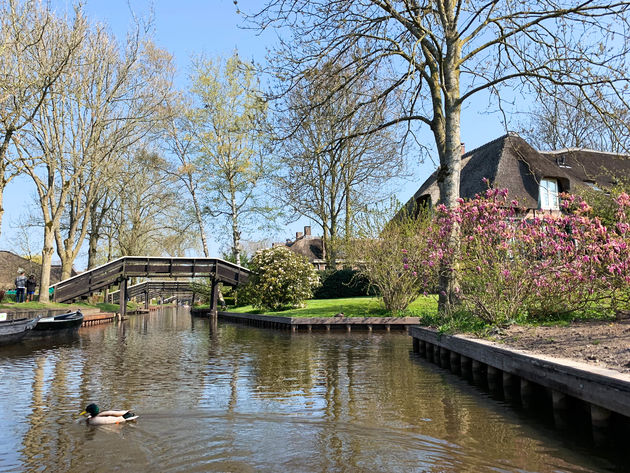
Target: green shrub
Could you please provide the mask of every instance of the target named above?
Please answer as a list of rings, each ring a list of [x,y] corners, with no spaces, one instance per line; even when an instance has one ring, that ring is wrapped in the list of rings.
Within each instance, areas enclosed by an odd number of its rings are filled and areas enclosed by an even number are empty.
[[[435,246],[435,229],[428,214],[422,208],[417,212],[403,212],[383,225],[379,220],[383,217],[377,213],[371,216],[376,221],[365,224],[365,230],[357,233],[357,237],[348,246],[348,251],[351,258],[359,268],[359,272],[370,282],[371,286],[377,288],[387,310],[395,312],[402,311],[421,294],[434,288],[437,280],[437,272],[435,267],[425,263],[421,258],[413,259],[413,256],[430,254]]]
[[[356,297],[372,295],[376,295],[375,288],[371,289],[369,280],[363,275],[357,271],[349,269],[335,270],[331,269],[319,273],[322,285],[314,291],[314,298],[319,299],[326,299]]]
[[[293,252],[285,247],[277,247],[258,251],[251,261],[251,268],[254,273],[244,291],[239,291],[239,295],[257,308],[276,310],[284,308],[293,308],[302,306],[303,302],[313,296],[313,290],[320,285],[319,276],[313,267],[306,258]]]

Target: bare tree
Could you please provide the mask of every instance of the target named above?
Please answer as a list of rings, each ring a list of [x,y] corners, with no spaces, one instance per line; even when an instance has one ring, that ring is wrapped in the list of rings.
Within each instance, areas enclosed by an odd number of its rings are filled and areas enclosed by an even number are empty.
[[[598,97],[588,97],[588,91],[597,86],[602,97],[617,96],[626,105],[628,76],[625,63],[629,47],[629,2],[605,0],[533,0],[511,1],[489,0],[353,0],[267,0],[265,8],[249,17],[260,28],[283,26],[292,33],[273,54],[277,60],[275,74],[284,80],[283,91],[299,88],[312,72],[331,62],[341,70],[352,70],[339,87],[329,91],[326,101],[355,83],[360,76],[379,77],[382,85],[378,91],[363,101],[364,105],[393,94],[398,105],[382,123],[362,132],[367,133],[398,123],[423,123],[432,131],[439,160],[438,180],[442,203],[449,207],[455,207],[460,194],[461,118],[462,105],[481,93],[498,94],[503,85],[528,92],[530,86],[542,83],[573,87],[589,100],[596,102]],[[457,300],[457,269],[455,260],[443,269],[440,284],[440,308],[448,311]],[[457,254],[459,230],[455,225],[448,242]],[[348,51],[362,51],[350,56]]]
[[[19,139],[22,130],[32,122],[49,95],[52,87],[68,67],[72,56],[84,39],[86,25],[80,7],[75,8],[75,18],[71,20],[56,17],[40,0],[21,1],[15,0],[1,0],[0,5],[0,226],[4,210],[2,206],[4,189],[14,176],[21,172],[19,164],[10,153],[12,140]]]
[[[278,126],[287,136],[280,141],[281,158],[277,181],[281,198],[298,215],[311,218],[322,227],[324,257],[330,267],[335,268],[340,237],[344,232],[346,238],[351,238],[353,214],[357,209],[365,208],[386,196],[380,190],[384,183],[401,174],[404,164],[396,131],[392,129],[382,129],[375,133],[363,134],[364,130],[383,122],[387,101],[372,102],[369,106],[357,107],[363,97],[369,94],[373,85],[363,76],[351,91],[347,90],[326,102],[323,97],[331,90],[338,86],[343,79],[340,71],[330,67],[327,74],[314,73],[311,81],[304,81],[301,88],[292,90],[286,96],[286,111],[278,115]],[[314,110],[310,110],[311,103],[323,103]],[[345,218],[345,232],[341,222]]]
[[[115,199],[113,210],[107,214],[108,239],[113,246],[109,257],[136,255],[165,256],[183,256],[185,251],[193,246],[194,234],[191,230],[192,223],[181,207],[179,195],[172,176],[164,175],[163,170],[166,164],[161,156],[143,147],[127,154],[125,162],[126,172],[120,176],[115,189]]]
[[[101,28],[91,28],[81,48],[76,50],[67,68],[52,87],[48,98],[27,130],[26,140],[20,145],[24,155],[21,163],[36,185],[44,222],[44,245],[42,259],[41,288],[48,287],[51,260],[55,245],[62,264],[62,279],[69,277],[74,262],[85,239],[91,220],[90,213],[107,176],[117,157],[150,131],[161,114],[161,108],[170,87],[169,68],[170,57],[153,47],[151,43],[141,38],[139,28],[129,36],[123,48]],[[48,291],[41,291],[39,300],[48,300]]]
[[[539,150],[556,150],[566,148],[587,148],[607,152],[630,153],[630,109],[618,100],[606,101],[601,98],[596,104],[571,90],[551,87],[539,90],[535,108],[529,114],[528,123],[521,126],[520,134]],[[597,96],[597,91],[593,90],[592,96]]]
[[[140,30],[136,29],[136,33],[128,37],[124,56],[118,53],[120,47],[114,39],[99,29],[89,36],[82,57],[87,70],[78,70],[80,79],[73,90],[69,92],[72,113],[68,114],[64,125],[71,133],[66,130],[64,134],[72,136],[72,141],[65,144],[72,154],[85,154],[89,159],[74,171],[78,177],[73,183],[73,191],[70,196],[62,225],[55,229],[56,249],[62,264],[62,279],[69,277],[71,269],[90,227],[94,228],[91,212],[102,193],[101,189],[111,177],[113,169],[121,173],[119,156],[153,130],[163,116],[164,105],[170,93],[172,69],[170,56],[140,37]]]

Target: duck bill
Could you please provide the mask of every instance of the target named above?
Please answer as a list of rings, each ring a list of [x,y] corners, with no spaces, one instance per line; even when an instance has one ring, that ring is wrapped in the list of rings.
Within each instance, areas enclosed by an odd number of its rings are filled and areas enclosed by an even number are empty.
[[[82,416],[88,413],[85,411],[83,411],[78,415]]]

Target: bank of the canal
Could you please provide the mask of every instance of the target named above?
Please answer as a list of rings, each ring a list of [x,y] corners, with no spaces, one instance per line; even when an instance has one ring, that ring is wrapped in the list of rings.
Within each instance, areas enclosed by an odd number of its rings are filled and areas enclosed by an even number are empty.
[[[251,326],[193,317],[184,308],[169,308],[129,317],[126,322],[81,328],[75,339],[31,342],[0,349],[0,423],[0,471],[224,471],[377,472],[426,471],[454,472],[499,471],[581,472],[626,471],[624,460],[580,441],[558,436],[554,427],[492,397],[474,385],[414,354],[410,337],[403,332],[365,331],[295,332],[283,330],[261,330]],[[111,427],[89,427],[75,415],[91,401],[109,408],[132,408],[141,417],[134,424]]]
[[[585,434],[599,445],[625,450],[625,440],[630,434],[630,375],[568,359],[563,359],[520,350],[493,342],[460,335],[446,335],[425,327],[411,327],[409,332],[413,339],[413,351],[422,357],[469,380],[505,401],[539,414],[545,412],[558,429],[565,430],[575,427],[585,427]]]
[[[347,331],[358,330],[364,330],[368,331],[379,330],[389,331],[394,330],[404,331],[420,322],[418,317],[346,317],[341,314],[331,317],[289,317],[219,311],[217,315],[218,319],[263,328],[282,329],[294,331],[320,331],[343,330]],[[212,317],[210,309],[193,308],[191,312],[193,316],[202,317]]]

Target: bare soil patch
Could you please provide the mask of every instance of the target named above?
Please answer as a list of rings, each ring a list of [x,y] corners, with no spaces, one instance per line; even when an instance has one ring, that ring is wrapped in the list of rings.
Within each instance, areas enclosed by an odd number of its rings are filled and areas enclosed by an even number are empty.
[[[630,373],[630,320],[617,322],[593,321],[572,322],[569,326],[512,326],[496,334],[492,339],[507,346],[545,355],[571,359],[615,370],[621,372]]]

